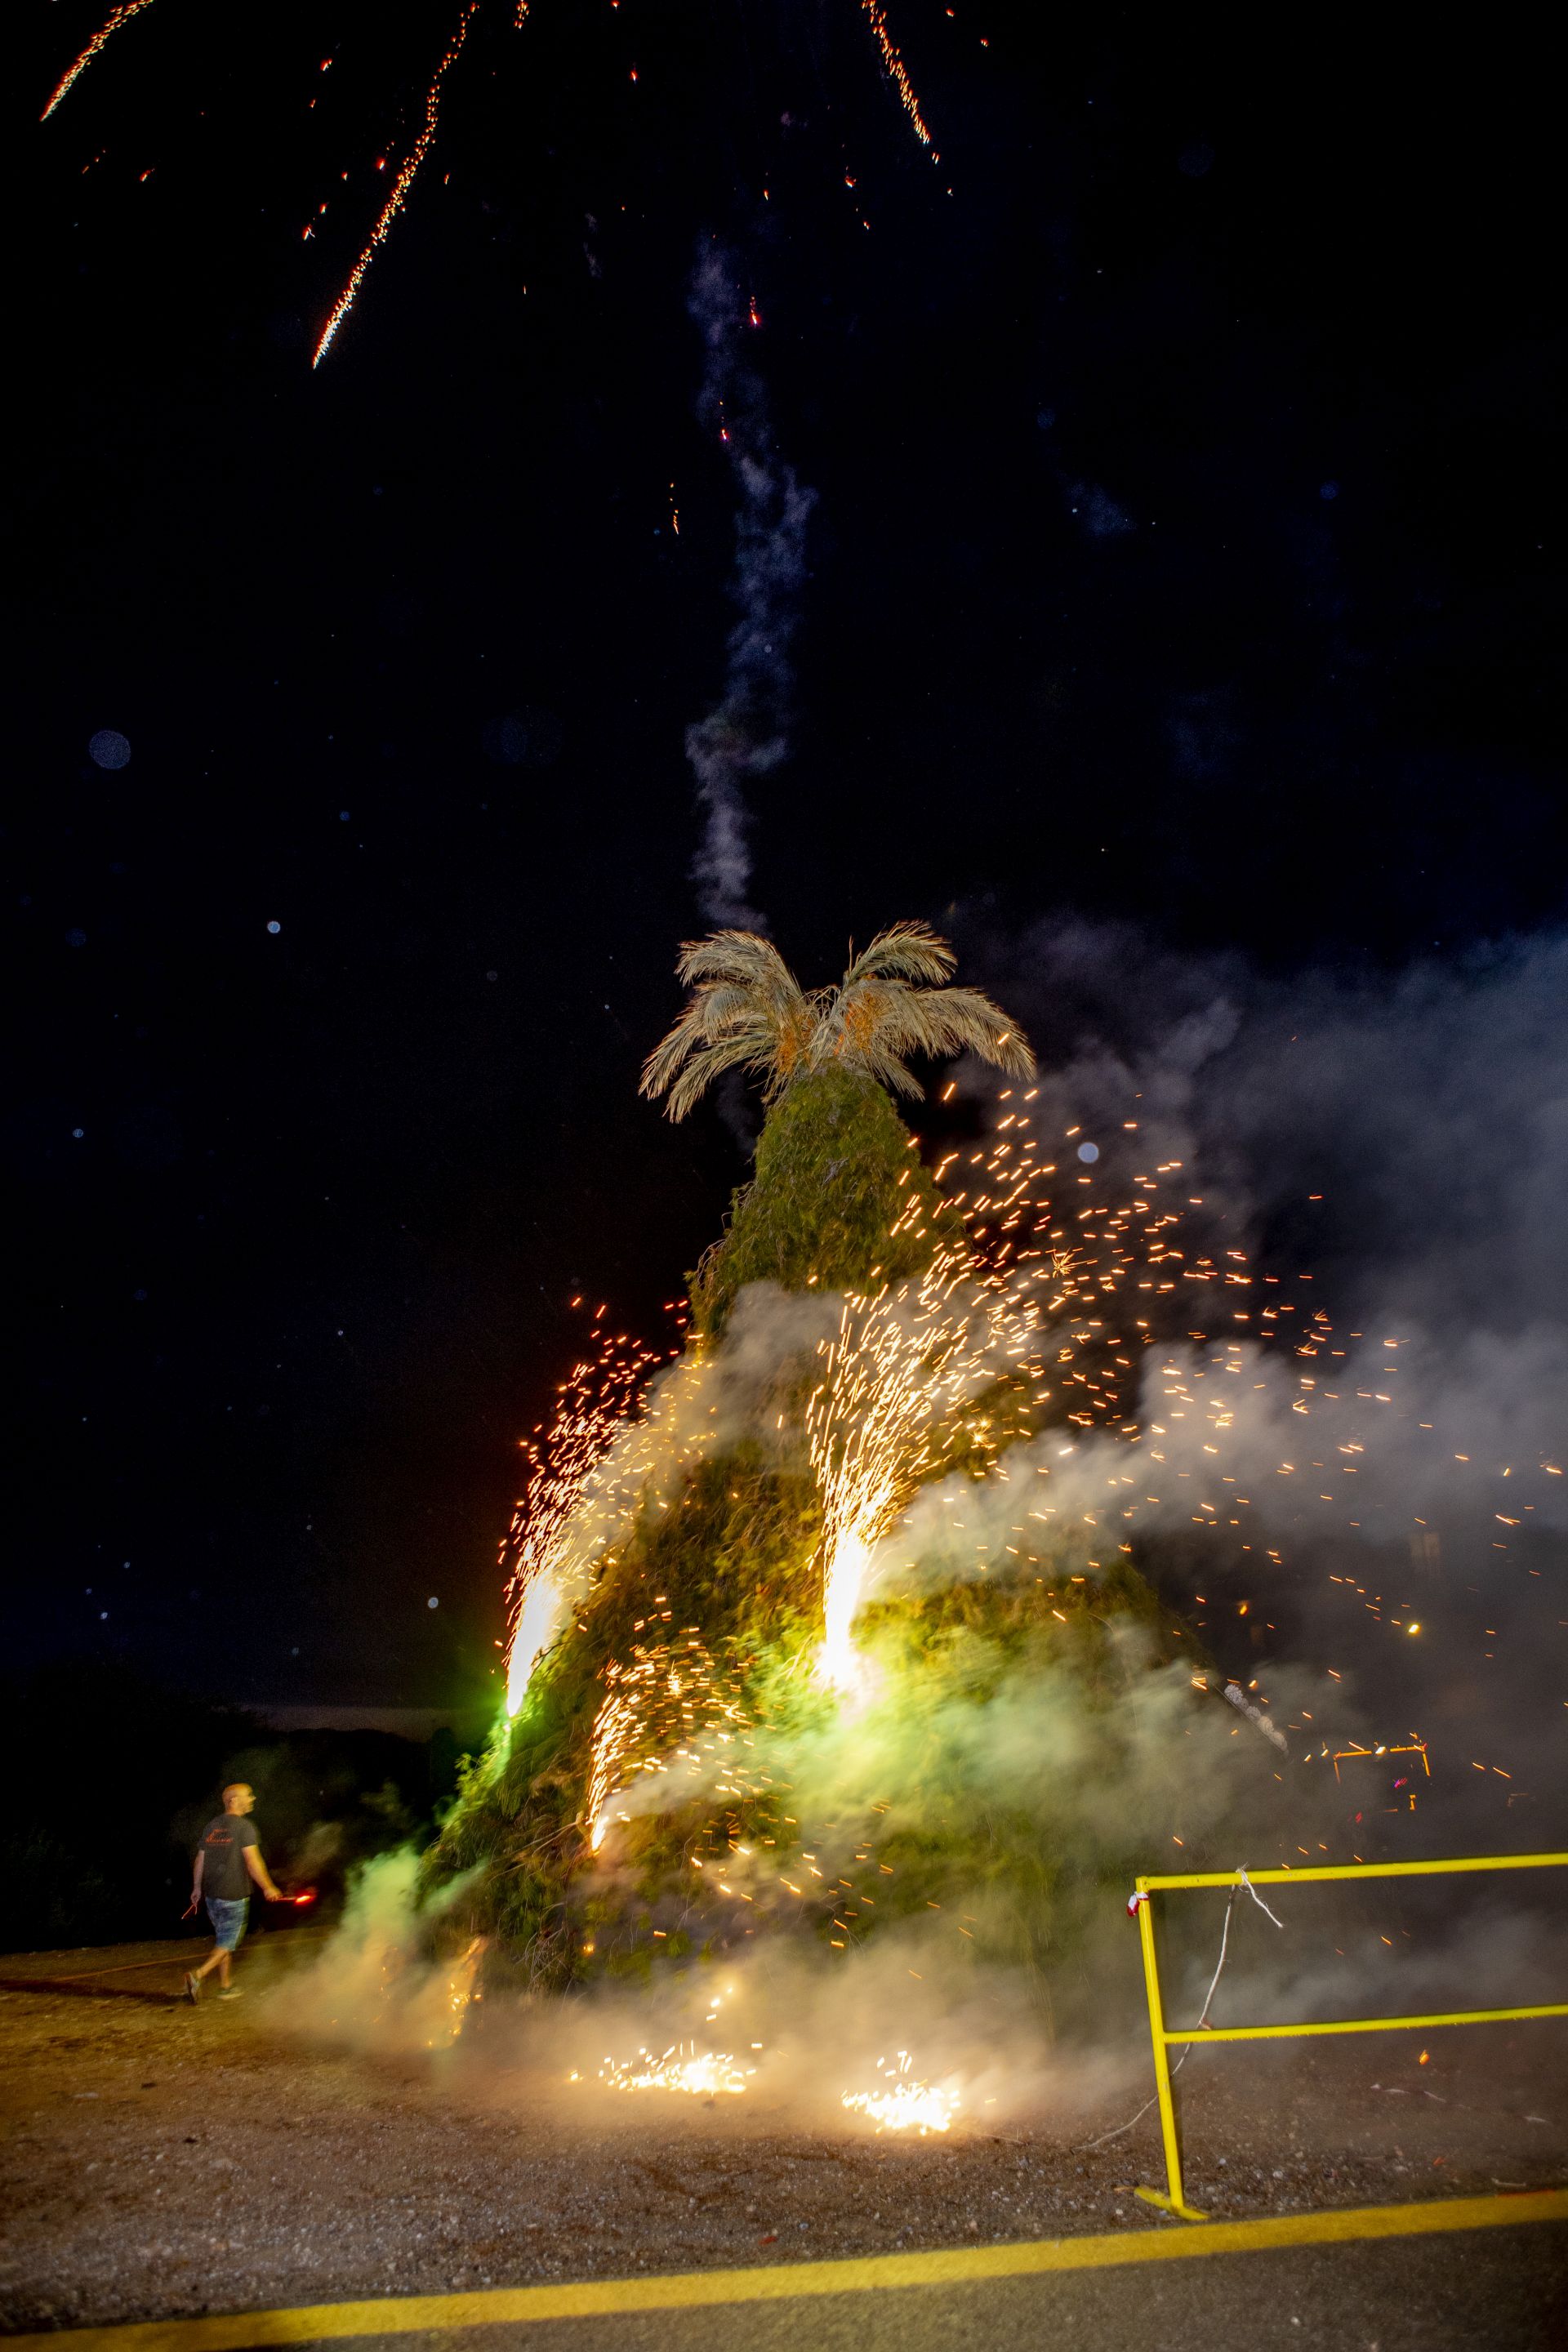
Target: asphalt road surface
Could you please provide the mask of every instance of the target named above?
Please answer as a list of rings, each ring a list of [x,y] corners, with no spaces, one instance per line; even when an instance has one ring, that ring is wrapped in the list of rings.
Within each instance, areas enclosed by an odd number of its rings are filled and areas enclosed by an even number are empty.
[[[1455,2235],[1252,2252],[954,2286],[892,2290],[681,2311],[659,2311],[353,2339],[365,2352],[1213,2352],[1221,2346],[1262,2352],[1558,2352],[1568,2338],[1568,2224],[1546,2224]]]
[[[89,2331],[80,2352],[237,2352],[260,2341],[296,2347],[351,2332],[316,2318],[322,2306],[462,2294],[469,2307],[364,2311],[353,2341],[626,2352],[811,2347],[1128,2346],[1148,2352],[1310,2344],[1331,2352],[1512,2352],[1568,2345],[1568,2224],[1509,2221],[1468,2231],[1139,2260],[1139,2244],[1218,2242],[1141,2204],[1130,2186],[1161,2178],[1154,2116],[1094,2147],[1148,2096],[1147,2057],[1121,2074],[1059,2075],[1040,2112],[971,2119],[928,2141],[879,2137],[862,2122],[769,2098],[672,2102],[600,2095],[514,2042],[506,2021],[444,2053],[354,2051],[291,2021],[286,1999],[317,1945],[290,1936],[247,1954],[245,2002],[193,2010],[178,1998],[184,1944],[0,1960],[0,2331]],[[1507,2198],[1558,2189],[1568,2176],[1568,2042],[1553,2021],[1455,2032],[1426,2050],[1419,2035],[1204,2055],[1183,2081],[1191,2196],[1222,2225],[1284,2233],[1325,2210]],[[855,2291],[806,2294],[734,2296],[737,2273],[822,2261],[856,2263]],[[1057,2241],[1110,2248],[1115,2263],[1002,2275],[1010,2247]],[[601,2305],[586,2317],[482,2306],[485,2293],[563,2290],[592,2286]],[[971,2274],[895,2286],[889,2258],[935,2259],[968,2249]],[[728,2298],[646,2308],[658,2283],[690,2275]],[[286,2312],[266,2335],[220,2315]]]

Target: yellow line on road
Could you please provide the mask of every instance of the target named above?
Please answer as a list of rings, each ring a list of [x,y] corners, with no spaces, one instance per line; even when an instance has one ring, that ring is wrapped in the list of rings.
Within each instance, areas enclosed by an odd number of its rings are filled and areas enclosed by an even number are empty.
[[[1282,2248],[1340,2243],[1568,2220],[1568,2189],[1314,2212],[1251,2221],[773,2266],[333,2304],[252,2313],[149,2322],[0,2338],[11,2352],[251,2352],[251,2348],[475,2326],[794,2299],[879,2290],[974,2284],[1023,2276]]]

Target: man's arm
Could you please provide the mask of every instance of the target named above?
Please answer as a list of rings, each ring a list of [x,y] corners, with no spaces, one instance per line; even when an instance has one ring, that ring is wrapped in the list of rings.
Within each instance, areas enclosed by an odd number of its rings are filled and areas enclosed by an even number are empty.
[[[192,1896],[185,1916],[192,1916],[200,1907],[205,1871],[205,1848],[199,1845],[194,1858]]]
[[[246,1868],[250,1877],[268,1900],[280,1902],[286,1899],[274,1884],[257,1843],[249,1843],[242,1848]]]

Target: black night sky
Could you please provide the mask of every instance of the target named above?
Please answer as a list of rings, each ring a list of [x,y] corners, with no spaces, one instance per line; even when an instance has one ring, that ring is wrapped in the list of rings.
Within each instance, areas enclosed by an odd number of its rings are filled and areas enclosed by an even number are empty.
[[[837,971],[847,938],[916,914],[952,931],[970,975],[1003,989],[1016,941],[1063,910],[1185,956],[1235,952],[1281,984],[1304,969],[1375,974],[1562,921],[1565,823],[1546,687],[1562,611],[1551,482],[1557,393],[1556,89],[1513,22],[1340,9],[1300,15],[898,0],[889,14],[941,155],[918,146],[856,0],[542,0],[479,9],[415,192],[321,367],[310,350],[417,124],[457,3],[219,10],[161,0],[121,32],[47,123],[35,117],[105,2],[61,0],[13,27],[11,149],[25,169],[10,376],[19,399],[5,922],[15,1051],[3,1104],[14,1199],[16,1385],[9,1664],[109,1656],[219,1698],[455,1705],[491,1671],[516,1446],[574,1358],[580,1295],[654,1336],[745,1165],[716,1108],[675,1129],[635,1094],[637,1066],[675,1011],[674,949],[701,927],[689,876],[697,834],[682,736],[721,688],[735,499],[730,465],[695,413],[702,352],[686,303],[699,247],[723,240],[762,319],[751,348],[781,454],[816,494],[798,633],[793,755],[754,791],[757,903],[809,981]],[[102,729],[132,746],[119,769],[89,757]],[[1073,1043],[1024,1003],[1046,1058]]]

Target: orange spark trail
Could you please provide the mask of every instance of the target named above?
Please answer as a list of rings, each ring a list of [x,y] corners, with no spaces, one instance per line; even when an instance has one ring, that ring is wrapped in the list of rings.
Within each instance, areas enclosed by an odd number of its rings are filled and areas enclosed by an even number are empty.
[[[116,31],[152,4],[152,0],[121,0],[100,31],[96,33],[59,82],[39,119],[46,121],[60,103],[92,58],[100,52]]]
[[[479,0],[467,0],[458,28],[438,66],[426,96],[425,125],[415,146],[400,170],[382,214],[324,328],[312,360],[312,368],[319,366],[352,304],[377,247],[384,240],[437,132],[444,76],[462,49],[472,17],[476,15]]]
[[[862,6],[879,44],[886,70],[896,89],[904,110],[921,143],[928,149],[931,147],[931,133],[924,121],[910,77],[889,30],[882,0],[862,0]]]

